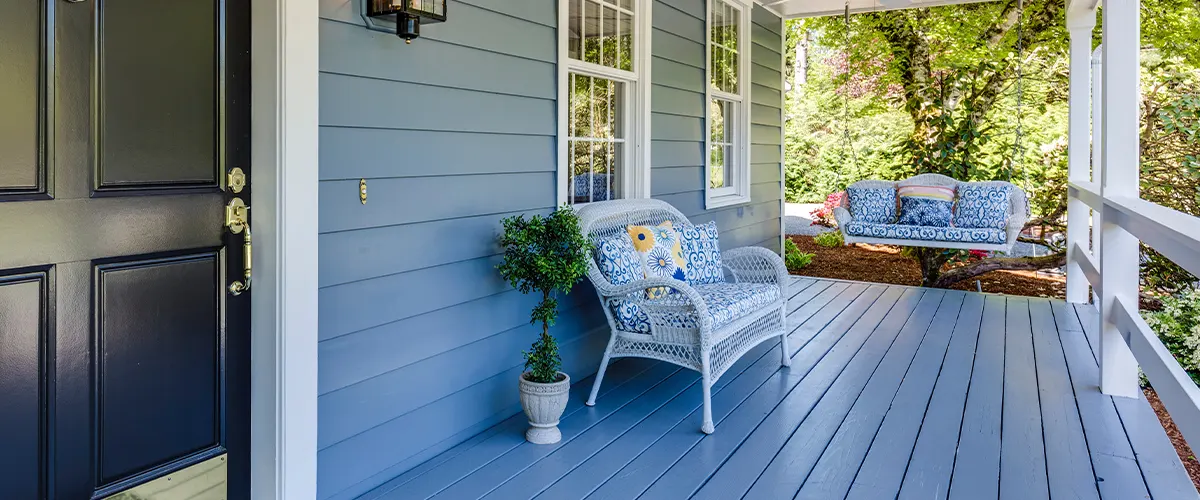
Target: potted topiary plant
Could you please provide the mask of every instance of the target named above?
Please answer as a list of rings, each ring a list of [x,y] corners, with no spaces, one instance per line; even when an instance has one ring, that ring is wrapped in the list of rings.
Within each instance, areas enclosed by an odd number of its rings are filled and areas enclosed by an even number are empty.
[[[562,364],[556,341],[548,332],[558,315],[556,294],[569,292],[586,274],[591,242],[581,233],[578,217],[570,207],[565,205],[546,217],[535,215],[527,220],[522,214],[504,219],[500,244],[504,252],[503,262],[497,267],[503,278],[522,293],[541,293],[542,299],[531,313],[531,324],[541,324],[542,332],[529,351],[524,352],[525,368],[519,379],[520,401],[531,426],[526,433],[527,441],[537,444],[552,444],[562,440],[557,425],[567,403],[570,379],[561,369]]]

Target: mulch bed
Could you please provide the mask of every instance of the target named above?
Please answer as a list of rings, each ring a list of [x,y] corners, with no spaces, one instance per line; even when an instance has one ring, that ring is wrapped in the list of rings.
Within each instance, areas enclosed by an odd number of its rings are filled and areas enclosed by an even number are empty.
[[[830,248],[817,245],[811,236],[791,236],[801,251],[816,254],[810,265],[792,274],[815,277],[901,285],[919,286],[921,282],[920,268],[917,262],[901,255],[899,247],[891,246],[858,244],[849,246]],[[1065,299],[1065,280],[1057,276],[1025,271],[994,271],[977,277],[984,292],[1012,295]],[[1146,388],[1145,394],[1198,490],[1200,490],[1200,464],[1152,388]],[[955,284],[954,289],[976,291],[975,279]]]
[[[894,246],[859,244],[849,246],[830,248],[817,245],[810,236],[791,236],[801,251],[816,254],[810,265],[793,274],[806,276],[891,284],[917,286],[921,284],[920,266],[916,261],[901,255],[899,247]],[[994,271],[954,285],[954,289],[976,291],[976,280],[980,281],[983,292],[1065,299],[1065,280],[1060,277],[1025,271]]]
[[[1152,388],[1144,388],[1144,392],[1151,406],[1157,415],[1163,427],[1174,446],[1195,487],[1200,491],[1200,463],[1169,415],[1155,392]]]

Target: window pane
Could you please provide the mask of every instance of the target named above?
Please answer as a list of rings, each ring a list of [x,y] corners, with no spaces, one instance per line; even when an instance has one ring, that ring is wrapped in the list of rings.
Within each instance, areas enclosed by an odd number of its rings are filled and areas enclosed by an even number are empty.
[[[569,105],[574,117],[573,134],[569,137],[567,163],[570,167],[567,186],[571,203],[584,203],[617,198],[621,195],[622,170],[624,150],[624,84],[603,78],[573,74],[569,75],[572,90]]]
[[[637,42],[634,37],[635,17],[633,10],[634,4],[633,0],[568,0],[569,41],[568,56],[573,59],[629,71],[633,70],[634,47]]]
[[[730,5],[726,4],[726,8],[725,19],[726,23],[724,27],[724,41],[721,43],[731,50],[736,52],[738,49],[738,31],[740,26],[739,21],[740,13]]]
[[[735,155],[734,154],[732,145],[727,145],[723,147],[723,156],[725,160],[725,168],[721,169],[721,171],[723,186],[734,186],[733,175],[734,168],[738,167]]]
[[[726,142],[724,129],[725,121],[725,102],[714,98],[710,105],[710,114],[711,126],[710,137],[712,142],[717,143]]]
[[[568,31],[569,41],[568,54],[570,58],[578,60],[582,59],[582,41],[584,38],[581,7],[584,0],[568,0],[569,7],[568,18]]]
[[[588,137],[592,135],[592,112],[590,95],[592,82],[592,78],[586,76],[571,74],[569,78],[571,82],[571,94],[569,100],[569,109],[571,116],[570,127],[573,131],[570,137]]]
[[[616,10],[608,6],[601,6],[600,38],[601,44],[600,64],[610,67],[615,67],[615,55],[617,50],[616,43]]]
[[[585,49],[582,60],[588,62],[599,64],[601,55],[601,5],[593,0],[583,0],[584,6],[584,17],[583,21],[584,29]]]
[[[710,179],[709,177],[710,188],[720,188],[725,186],[724,179],[725,150],[723,146],[714,146],[710,148]]]
[[[633,46],[634,40],[633,33],[634,28],[631,15],[621,12],[618,17],[618,68],[629,71],[633,71]]]
[[[726,51],[726,55],[725,64],[727,65],[725,78],[726,86],[723,90],[732,93],[738,93],[739,78],[738,71],[739,70],[738,55],[736,52]]]

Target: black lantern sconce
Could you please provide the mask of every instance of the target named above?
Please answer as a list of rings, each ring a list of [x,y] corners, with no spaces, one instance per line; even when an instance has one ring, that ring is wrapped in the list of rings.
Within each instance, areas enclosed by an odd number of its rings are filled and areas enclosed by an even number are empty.
[[[365,0],[366,6],[365,12],[369,23],[373,28],[381,26],[376,21],[395,21],[395,34],[409,43],[420,36],[420,23],[438,23],[446,20],[446,0]]]

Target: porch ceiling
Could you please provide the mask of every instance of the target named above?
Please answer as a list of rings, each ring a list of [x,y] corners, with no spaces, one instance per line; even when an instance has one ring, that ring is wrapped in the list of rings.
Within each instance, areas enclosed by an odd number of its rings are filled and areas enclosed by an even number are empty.
[[[794,18],[817,17],[842,14],[847,0],[767,0],[760,2],[765,6],[774,10],[785,18]],[[851,13],[882,11],[909,8],[917,8],[956,4],[975,3],[994,0],[849,0]]]

